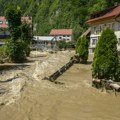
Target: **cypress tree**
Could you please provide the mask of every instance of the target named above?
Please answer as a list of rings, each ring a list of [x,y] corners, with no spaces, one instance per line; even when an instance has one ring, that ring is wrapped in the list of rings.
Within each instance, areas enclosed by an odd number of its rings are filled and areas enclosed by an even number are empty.
[[[88,46],[88,41],[86,37],[84,36],[83,36],[79,38],[76,45],[76,52],[79,56],[80,60],[80,63],[85,63],[83,64],[87,63],[88,55],[88,48],[89,44]]]
[[[117,39],[114,33],[114,31],[108,28],[107,28],[105,29],[104,29],[101,35],[101,36],[98,41],[95,51],[92,67],[92,74],[93,78],[104,79],[113,79],[113,81],[116,77],[116,72],[118,72],[118,61],[119,63],[118,59],[117,46]]]

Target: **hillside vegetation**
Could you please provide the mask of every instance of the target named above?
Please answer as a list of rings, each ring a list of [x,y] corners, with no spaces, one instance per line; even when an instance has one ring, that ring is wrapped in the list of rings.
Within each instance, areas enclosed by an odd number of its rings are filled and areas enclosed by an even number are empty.
[[[115,2],[119,2],[119,0],[0,0],[0,14],[1,16],[4,15],[5,10],[12,5],[16,5],[15,6],[19,5],[21,8],[23,15],[28,15],[33,17],[33,22],[36,27],[36,31],[33,32],[37,35],[45,35],[49,34],[50,30],[53,28],[71,28],[75,31],[74,32],[75,41],[79,35],[80,36],[82,32],[86,29],[87,29],[88,25],[85,24],[85,21],[90,18],[89,17],[91,12],[102,10],[113,5]]]

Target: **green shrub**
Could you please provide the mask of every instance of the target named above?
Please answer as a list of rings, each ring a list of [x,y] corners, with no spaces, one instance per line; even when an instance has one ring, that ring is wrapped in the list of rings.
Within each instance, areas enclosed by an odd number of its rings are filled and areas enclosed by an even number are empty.
[[[98,41],[95,51],[95,53],[92,66],[92,75],[94,78],[105,79],[116,79],[120,74],[117,73],[120,73],[118,67],[118,61],[119,63],[118,59],[117,46],[117,39],[115,35],[113,30],[111,30],[108,28],[107,28],[102,32],[101,36]]]
[[[19,62],[24,62],[26,58],[25,54],[24,47],[23,43],[20,41],[16,41],[14,42],[10,40],[7,44],[7,50],[6,51],[9,57],[12,62],[21,63]]]
[[[78,54],[80,58],[80,62],[85,64],[86,62],[87,64],[88,54],[88,48],[89,44],[88,46],[88,41],[86,37],[84,36],[83,36],[79,38],[76,45],[76,53]]]
[[[64,41],[66,40],[60,40],[62,41],[58,41],[57,44],[57,45],[59,49],[64,49],[62,48],[66,49],[68,47],[68,43],[66,42]]]
[[[7,53],[6,52],[7,47],[8,46],[4,45],[0,47],[0,58],[2,59],[7,57]]]

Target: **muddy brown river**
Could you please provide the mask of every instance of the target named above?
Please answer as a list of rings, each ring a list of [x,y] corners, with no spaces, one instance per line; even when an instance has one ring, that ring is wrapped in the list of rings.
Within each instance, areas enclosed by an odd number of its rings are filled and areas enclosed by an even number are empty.
[[[91,80],[92,82],[91,73],[91,65],[85,65],[75,64],[61,76],[57,79],[57,81],[62,84],[55,84],[46,80],[36,81],[31,81],[27,83],[25,89],[21,92],[21,96],[12,103],[7,105],[2,105],[0,108],[0,120],[120,120],[120,93],[117,93],[117,96],[111,91],[108,92],[95,89],[95,88],[91,87]]]

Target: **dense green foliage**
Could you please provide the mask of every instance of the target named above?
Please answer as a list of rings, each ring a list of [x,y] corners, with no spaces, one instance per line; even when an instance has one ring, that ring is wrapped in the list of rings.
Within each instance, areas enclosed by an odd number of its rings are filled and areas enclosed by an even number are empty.
[[[94,78],[105,79],[118,79],[115,77],[119,77],[118,73],[120,72],[118,68],[118,61],[117,44],[117,39],[113,31],[108,28],[107,28],[102,32],[101,36],[98,41],[97,46],[95,50],[94,61],[93,59],[92,70],[92,74]]]
[[[17,63],[24,62],[26,56],[25,55],[24,46],[21,41],[22,40],[17,40],[13,42],[11,39],[7,44],[7,50],[6,48],[7,52],[6,50],[8,57],[9,55],[10,60],[13,62]]]
[[[20,8],[17,7],[17,9],[13,7],[11,7],[6,10],[6,14],[5,14],[7,21],[8,19],[8,24],[9,28],[8,26],[10,33],[11,39],[7,44],[7,53],[9,57],[12,62],[23,62],[25,60],[25,56],[24,47],[20,39],[21,33],[21,28],[20,30],[21,22],[21,13]]]
[[[6,18],[8,21],[8,28],[10,32],[11,39],[7,42],[6,46],[7,46],[6,52],[12,62],[23,62],[26,58],[26,56],[28,56],[30,52],[30,46],[31,38],[32,34],[30,26],[26,23],[21,23],[21,12],[20,7],[11,7],[6,10],[6,15],[5,13]]]
[[[6,52],[7,46],[5,45],[3,46],[1,46],[0,49],[0,64],[2,62],[4,58],[7,58],[7,53]]]
[[[81,34],[88,26],[85,23],[86,20],[89,19],[90,13],[92,13],[95,11],[103,10],[104,9],[111,6],[116,2],[119,2],[119,0],[0,0],[0,15],[4,15],[4,11],[11,6],[15,6],[19,5],[21,8],[23,14],[21,15],[28,15],[33,17],[33,22],[36,27],[36,31],[33,32],[37,35],[45,35],[49,34],[50,30],[53,28],[72,28],[74,32],[74,39],[76,40]]]
[[[24,45],[26,56],[29,56],[30,52],[30,45],[32,37],[32,31],[30,25],[25,22],[23,22],[21,26],[21,39]]]
[[[18,39],[19,39],[19,38],[21,34],[20,26],[21,24],[21,13],[20,8],[15,9],[14,7],[9,7],[11,8],[8,8],[5,14],[5,16],[8,21],[8,23],[10,34],[12,38],[13,41],[14,39],[14,41]]]
[[[64,49],[71,48],[73,43],[71,42],[65,42],[65,40],[60,40],[62,41],[58,41],[57,44],[58,48],[60,49]]]
[[[87,38],[84,36],[80,37],[77,41],[76,48],[76,52],[79,56],[80,58],[80,62],[83,63],[87,63],[88,55],[88,46],[89,46]]]

